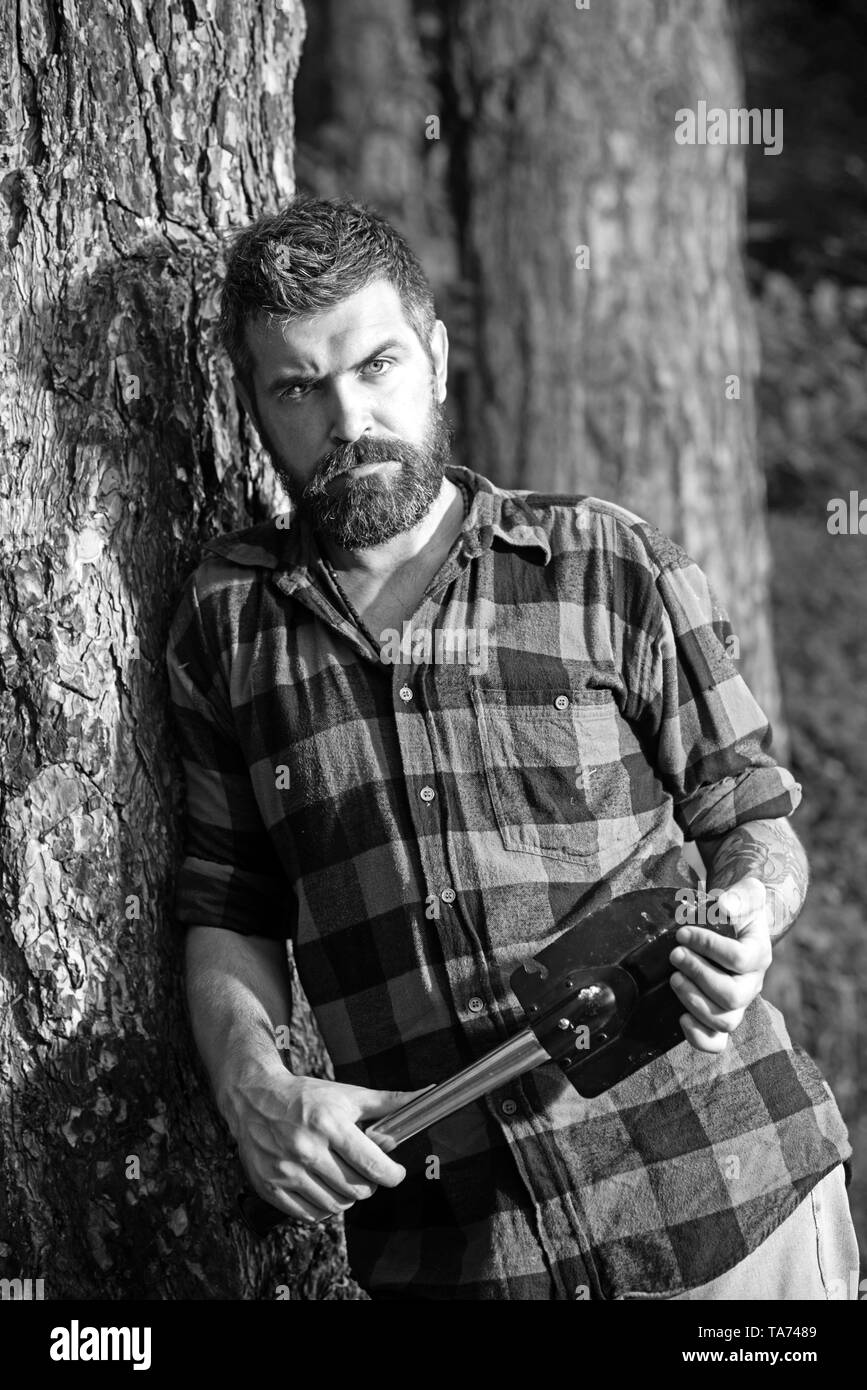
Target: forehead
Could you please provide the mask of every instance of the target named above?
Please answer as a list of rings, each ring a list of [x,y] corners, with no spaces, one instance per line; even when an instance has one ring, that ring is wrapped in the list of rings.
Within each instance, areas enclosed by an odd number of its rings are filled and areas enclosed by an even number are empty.
[[[413,329],[407,320],[398,293],[391,283],[381,280],[372,283],[328,309],[281,324],[262,313],[247,323],[246,332],[255,370],[263,372],[279,367],[298,367],[323,373],[351,365],[389,339],[415,344],[421,349]]]

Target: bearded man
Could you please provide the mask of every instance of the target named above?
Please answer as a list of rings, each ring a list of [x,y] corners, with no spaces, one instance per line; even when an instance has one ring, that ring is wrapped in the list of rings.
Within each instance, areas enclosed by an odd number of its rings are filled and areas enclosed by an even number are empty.
[[[404,240],[376,213],[348,200],[299,199],[240,232],[230,249],[220,328],[246,409],[293,503],[290,513],[212,541],[184,589],[168,643],[168,670],[187,782],[187,842],[178,882],[177,918],[186,930],[188,995],[195,1037],[252,1188],[288,1218],[311,1224],[344,1212],[351,1271],[373,1299],[821,1299],[841,1295],[858,1260],[843,1178],[849,1139],[829,1087],[760,993],[774,944],[798,917],[807,885],[807,860],[789,821],[802,792],[770,754],[769,724],[727,655],[731,629],[696,563],[648,522],[600,498],[503,489],[470,468],[452,464],[445,416],[448,340],[422,269]],[[697,888],[684,844],[695,842],[735,937],[687,924],[671,957],[684,1042],[594,1099],[581,1099],[555,1064],[541,1066],[426,1130],[393,1157],[362,1128],[504,1041],[520,1019],[507,979],[520,962],[552,942],[566,913],[592,911],[637,888]],[[291,1018],[287,941],[334,1067],[334,1081],[291,1074],[279,1043]],[[436,649],[384,641],[407,624],[468,653],[467,633],[483,634],[485,661],[436,660]]]

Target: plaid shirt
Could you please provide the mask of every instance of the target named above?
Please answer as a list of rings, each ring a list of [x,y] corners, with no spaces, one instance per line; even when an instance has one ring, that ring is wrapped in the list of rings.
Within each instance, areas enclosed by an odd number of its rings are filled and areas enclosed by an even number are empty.
[[[684,839],[718,835],[753,819],[786,816],[799,804],[801,788],[770,756],[768,723],[725,652],[730,627],[700,570],[678,546],[635,515],[598,499],[499,489],[481,475],[450,464],[448,476],[469,483],[474,499],[460,536],[406,628],[378,654],[347,615],[309,529],[288,515],[214,540],[184,589],[167,645],[171,692],[187,779],[187,841],[177,885],[177,920],[293,942],[297,968],[340,1082],[411,1091],[444,1079],[524,1026],[507,979],[518,964],[553,940],[567,910],[593,911],[628,890],[698,883],[682,852]],[[594,1100],[580,1098],[554,1063],[541,1066],[400,1147],[405,1182],[355,1205],[345,1219],[351,1268],[363,1288],[430,1298],[535,1299],[659,1297],[707,1283],[751,1253],[851,1148],[833,1096],[809,1057],[791,1042],[779,1012],[759,998],[721,1055],[700,1053],[684,1043]]]

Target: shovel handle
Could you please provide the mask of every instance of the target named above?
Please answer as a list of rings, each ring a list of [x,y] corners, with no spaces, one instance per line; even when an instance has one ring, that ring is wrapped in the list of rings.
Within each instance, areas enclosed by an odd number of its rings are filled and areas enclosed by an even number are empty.
[[[538,1041],[533,1031],[527,1028],[445,1081],[435,1085],[389,1114],[374,1121],[365,1128],[366,1135],[388,1152],[433,1124],[453,1114],[471,1102],[549,1059],[549,1053]],[[238,1204],[241,1215],[250,1230],[258,1236],[264,1236],[276,1227],[292,1219],[252,1191],[239,1194]]]

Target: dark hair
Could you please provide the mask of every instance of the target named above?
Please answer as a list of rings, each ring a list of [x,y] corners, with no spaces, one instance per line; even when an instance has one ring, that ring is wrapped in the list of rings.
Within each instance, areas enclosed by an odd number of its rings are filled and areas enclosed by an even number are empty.
[[[262,312],[285,321],[329,308],[378,279],[390,281],[398,293],[406,317],[430,358],[430,339],[436,319],[432,289],[418,260],[400,234],[377,212],[348,198],[332,199],[299,196],[278,212],[264,215],[234,235],[228,254],[217,333],[240,379],[251,389],[252,359],[246,336],[246,324]]]

